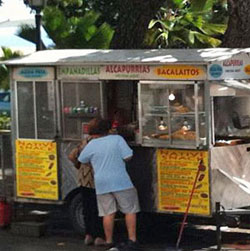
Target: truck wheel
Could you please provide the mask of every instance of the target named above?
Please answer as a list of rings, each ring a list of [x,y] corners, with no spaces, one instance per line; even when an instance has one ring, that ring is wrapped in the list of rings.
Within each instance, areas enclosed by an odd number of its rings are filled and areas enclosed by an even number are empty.
[[[85,228],[86,230],[85,223],[83,212],[83,208],[82,197],[80,193],[79,193],[75,195],[70,202],[69,207],[69,215],[71,223],[75,231],[80,234],[83,235],[85,234]]]

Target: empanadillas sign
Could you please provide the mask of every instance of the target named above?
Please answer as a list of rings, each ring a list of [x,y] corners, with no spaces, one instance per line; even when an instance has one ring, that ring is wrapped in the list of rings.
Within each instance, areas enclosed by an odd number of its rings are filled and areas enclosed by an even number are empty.
[[[159,66],[142,64],[138,65],[120,64],[108,64],[110,65],[85,66],[63,66],[59,67],[58,74],[58,79],[93,79],[97,80],[120,79],[125,79],[146,80],[150,79],[155,80],[194,80],[202,80],[206,78],[206,70],[204,66],[184,65],[161,65]]]

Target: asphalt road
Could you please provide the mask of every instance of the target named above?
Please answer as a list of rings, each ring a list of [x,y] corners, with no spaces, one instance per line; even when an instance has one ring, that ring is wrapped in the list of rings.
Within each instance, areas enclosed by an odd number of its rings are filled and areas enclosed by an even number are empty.
[[[83,242],[83,236],[75,233],[63,211],[54,210],[46,221],[46,228],[43,235],[39,237],[32,236],[31,232],[20,231],[18,232],[13,231],[13,227],[16,223],[23,222],[30,222],[31,218],[22,216],[16,217],[17,221],[13,222],[11,227],[0,229],[0,251],[79,251],[99,251],[106,250],[102,247],[85,246]],[[178,237],[181,221],[165,220],[166,218],[152,221],[146,220],[147,224],[140,225],[138,235],[141,246],[141,251],[171,251],[176,250],[176,241]],[[216,237],[215,226],[207,225],[199,225],[189,222],[184,229],[181,241],[179,246],[179,250],[192,250],[196,251],[205,250],[216,250]],[[223,250],[250,250],[250,230],[232,229],[224,227],[222,235],[223,239]],[[126,235],[124,223],[122,220],[116,221],[115,234],[115,241],[122,241],[126,239]]]
[[[72,234],[72,233],[61,231],[56,234],[47,234],[42,237],[30,237],[21,235],[17,235],[12,233],[8,230],[0,230],[0,251],[46,251],[74,251],[78,250],[87,251],[100,251],[105,249],[101,247],[87,246],[83,245],[83,239],[78,236]],[[155,251],[176,250],[172,244],[175,244],[171,241],[169,242],[163,239],[156,242],[145,242],[141,244],[141,250],[146,251]],[[202,247],[204,248],[195,247],[190,241],[189,245],[185,242],[185,248],[182,244],[180,247],[181,250],[207,250],[213,247]]]

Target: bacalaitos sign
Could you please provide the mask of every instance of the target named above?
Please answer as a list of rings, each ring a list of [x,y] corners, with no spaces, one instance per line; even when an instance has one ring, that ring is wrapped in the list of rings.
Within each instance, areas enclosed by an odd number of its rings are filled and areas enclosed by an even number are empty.
[[[68,78],[73,79],[93,79],[102,80],[115,79],[148,80],[174,80],[201,80],[206,78],[206,70],[204,66],[182,65],[148,65],[142,64],[138,65],[130,64],[108,64],[110,65],[94,66],[70,66],[60,67],[58,73],[59,80],[60,79]]]
[[[203,79],[205,75],[204,69],[201,67],[186,65],[170,65],[168,66],[156,67],[155,72],[156,75],[163,78],[172,79]]]

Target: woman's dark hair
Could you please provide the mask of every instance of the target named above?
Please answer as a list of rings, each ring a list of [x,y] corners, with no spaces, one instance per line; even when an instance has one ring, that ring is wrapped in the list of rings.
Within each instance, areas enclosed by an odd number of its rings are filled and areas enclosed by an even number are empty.
[[[89,135],[93,135],[96,134],[100,135],[104,135],[108,134],[110,129],[111,129],[111,125],[110,121],[105,119],[99,118],[94,118],[89,122],[89,126],[88,131]]]

